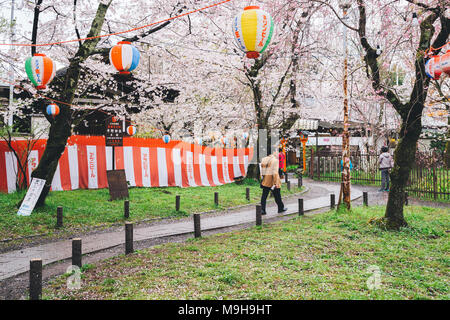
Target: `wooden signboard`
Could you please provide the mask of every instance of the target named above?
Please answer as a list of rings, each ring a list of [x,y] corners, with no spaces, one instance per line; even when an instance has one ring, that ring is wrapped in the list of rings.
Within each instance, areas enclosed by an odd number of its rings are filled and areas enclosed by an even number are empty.
[[[128,187],[125,174],[125,170],[108,170],[107,173],[108,187],[109,185],[110,200],[122,199],[130,197],[129,196]]]

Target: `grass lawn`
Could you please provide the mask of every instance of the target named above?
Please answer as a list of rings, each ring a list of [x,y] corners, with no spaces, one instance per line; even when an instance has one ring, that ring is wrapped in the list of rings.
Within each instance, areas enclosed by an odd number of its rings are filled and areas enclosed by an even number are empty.
[[[450,220],[449,210],[423,207],[406,207],[406,216],[409,226],[398,232],[385,231],[369,222],[371,218],[383,216],[384,207],[357,207],[351,213],[333,211],[323,214],[297,218],[286,222],[279,222],[236,232],[189,240],[185,243],[166,244],[140,251],[127,256],[121,255],[83,268],[81,289],[71,291],[66,288],[67,274],[52,280],[43,292],[43,299],[245,299],[449,299],[450,244],[449,240]],[[369,289],[368,284],[372,283],[379,276],[379,288]]]
[[[33,211],[32,215],[28,217],[17,216],[18,209],[15,205],[23,198],[24,192],[9,194],[0,194],[0,239],[14,239],[18,237],[39,234],[50,236],[56,232],[56,212],[58,206],[63,206],[64,228],[57,233],[86,231],[96,227],[109,227],[116,223],[122,223],[124,219],[124,200],[109,201],[109,189],[99,189],[97,190],[83,190],[51,192],[46,201],[46,205]],[[182,217],[194,213],[204,212],[212,210],[218,210],[241,205],[260,202],[261,190],[258,182],[250,180],[244,180],[244,184],[238,185],[234,183],[216,187],[206,187],[184,188],[173,187],[169,188],[130,188],[130,217],[127,221],[140,221],[153,218]],[[283,197],[301,191],[294,185],[289,192],[283,183],[282,190]],[[181,195],[181,207],[179,213],[175,209],[175,195]],[[214,192],[219,192],[219,206],[214,206]],[[247,201],[245,195],[247,186],[250,190],[250,201]]]

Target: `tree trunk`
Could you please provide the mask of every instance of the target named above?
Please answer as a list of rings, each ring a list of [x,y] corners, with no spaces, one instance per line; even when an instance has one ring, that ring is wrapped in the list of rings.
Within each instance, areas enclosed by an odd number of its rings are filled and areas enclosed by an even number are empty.
[[[70,60],[70,64],[64,77],[62,88],[57,100],[62,101],[59,104],[60,114],[53,119],[49,118],[51,123],[47,144],[42,157],[37,167],[32,173],[32,177],[38,178],[46,180],[45,186],[35,207],[43,206],[46,198],[50,190],[53,178],[60,158],[65,149],[67,141],[71,134],[71,130],[73,119],[73,112],[71,108],[78,86],[81,65],[93,52],[100,38],[94,38],[100,34],[102,26],[104,22],[106,13],[111,2],[107,3],[100,3],[95,16],[92,22],[88,37],[95,37],[84,41],[80,46],[74,57]]]
[[[421,116],[419,113],[416,117],[412,117],[407,121],[402,123],[401,131],[401,136],[394,152],[394,167],[390,174],[390,190],[387,204],[385,214],[386,225],[388,229],[397,230],[401,227],[407,226],[403,213],[403,209],[405,198],[406,187],[410,173],[414,164],[418,141],[422,130]],[[420,106],[413,106],[413,110],[417,108],[424,109]]]

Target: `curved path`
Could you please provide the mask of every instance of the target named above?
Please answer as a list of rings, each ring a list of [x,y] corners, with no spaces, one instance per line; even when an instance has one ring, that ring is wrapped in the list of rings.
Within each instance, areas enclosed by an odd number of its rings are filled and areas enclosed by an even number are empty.
[[[55,242],[8,252],[0,254],[0,281],[29,271],[30,259],[41,258],[44,266],[51,263],[71,258],[72,252],[72,240],[63,240]],[[308,181],[305,185],[310,191],[297,197],[284,200],[285,205],[289,210],[283,214],[278,214],[275,203],[271,202],[267,204],[267,215],[263,215],[263,221],[282,216],[298,214],[298,198],[304,198],[304,212],[330,206],[330,194],[335,194],[337,203],[340,190],[340,184],[321,183]],[[250,205],[241,208],[228,210],[224,213],[203,216],[201,220],[201,226],[202,232],[255,222],[255,205]],[[154,224],[142,227],[134,226],[134,242],[170,236],[193,233],[193,223],[191,219],[185,219],[174,222]],[[125,242],[124,228],[120,227],[118,231],[83,236],[82,241],[83,254],[93,253],[121,245]],[[353,185],[351,197],[352,201],[362,196],[362,191]]]

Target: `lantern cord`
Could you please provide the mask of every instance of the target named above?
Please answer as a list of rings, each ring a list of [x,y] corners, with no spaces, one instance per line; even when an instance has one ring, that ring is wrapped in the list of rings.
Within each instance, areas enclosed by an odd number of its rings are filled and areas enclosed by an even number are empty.
[[[432,46],[425,51],[425,55],[427,56],[431,55],[433,51],[436,51],[441,49],[447,45],[449,45],[450,43],[450,42],[448,42],[443,45],[437,48],[433,48]]]
[[[213,4],[202,8],[193,10],[176,16],[172,17],[156,22],[151,23],[143,26],[123,31],[102,35],[90,37],[79,39],[67,40],[58,42],[42,44],[38,44],[16,43],[14,44],[0,43],[0,46],[18,46],[35,47],[50,46],[74,42],[78,42],[82,41],[89,40],[106,37],[127,33],[150,27],[155,25],[177,19],[185,16],[212,8],[229,2],[234,0],[225,0],[218,3]]]
[[[110,113],[101,109],[95,108],[88,108],[75,105],[71,104],[48,97],[43,95],[39,93],[33,93],[29,90],[23,87],[0,77],[0,81],[1,81],[10,85],[14,86],[14,87],[26,92],[33,96],[38,96],[53,103],[65,105],[76,109],[87,110],[93,110],[101,112],[107,114],[105,115],[113,116]]]

